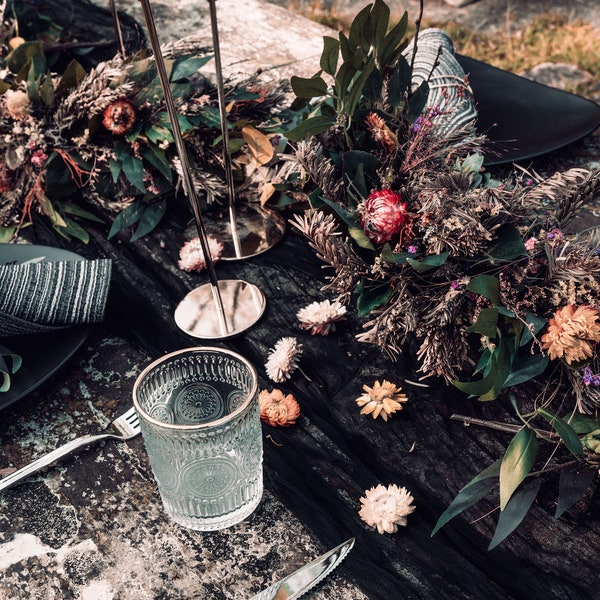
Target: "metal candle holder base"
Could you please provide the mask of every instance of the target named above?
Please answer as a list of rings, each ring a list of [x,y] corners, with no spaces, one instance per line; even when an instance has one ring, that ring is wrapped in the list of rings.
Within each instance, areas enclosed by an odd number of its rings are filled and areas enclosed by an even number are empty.
[[[219,280],[218,286],[223,308],[223,315],[216,309],[213,290],[211,284],[206,284],[195,289],[188,293],[180,303],[175,312],[175,321],[179,328],[191,336],[207,340],[216,339],[222,340],[236,335],[246,330],[259,320],[266,307],[265,297],[259,288],[242,280]]]
[[[204,225],[207,233],[213,236],[223,244],[223,250],[219,259],[226,261],[244,260],[260,254],[268,250],[278,243],[284,237],[286,226],[285,219],[275,210],[266,207],[262,207],[256,203],[239,204],[236,213],[236,232],[232,233],[231,221],[227,218],[226,209],[219,211],[212,211],[204,213]],[[237,235],[237,245],[234,241],[234,235]]]

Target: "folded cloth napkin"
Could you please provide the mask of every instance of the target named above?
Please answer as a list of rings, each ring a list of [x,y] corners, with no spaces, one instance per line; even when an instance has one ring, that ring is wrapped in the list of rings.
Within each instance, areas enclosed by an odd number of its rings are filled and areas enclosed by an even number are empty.
[[[0,337],[52,331],[79,324],[99,322],[103,319],[108,292],[112,262],[108,259],[95,259],[93,260],[67,260],[0,265]]]
[[[436,28],[430,28],[421,31],[418,36],[416,53],[414,53],[414,38],[402,54],[409,63],[414,59],[411,84],[414,91],[423,81],[428,81],[430,91],[425,107],[437,109],[439,113],[433,121],[433,127],[437,135],[447,138],[461,131],[470,124],[474,124],[477,118],[477,111],[473,93],[468,83],[468,78],[455,57],[454,47],[450,36],[443,30]]]

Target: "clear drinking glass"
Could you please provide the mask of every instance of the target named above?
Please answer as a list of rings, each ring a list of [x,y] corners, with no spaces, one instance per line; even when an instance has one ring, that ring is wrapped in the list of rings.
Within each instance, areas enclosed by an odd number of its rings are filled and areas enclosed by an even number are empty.
[[[133,401],[140,418],[142,434],[165,510],[176,523],[195,530],[218,530],[237,524],[251,514],[259,504],[263,493],[262,440],[256,371],[246,359],[232,351],[209,347],[193,347],[168,354],[150,364],[139,376],[134,384]]]

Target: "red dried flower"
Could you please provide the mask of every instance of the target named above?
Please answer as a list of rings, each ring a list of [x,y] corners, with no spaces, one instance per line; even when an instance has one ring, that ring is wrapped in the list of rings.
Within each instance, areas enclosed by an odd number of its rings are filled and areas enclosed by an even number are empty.
[[[136,114],[136,110],[133,104],[128,99],[120,99],[110,104],[104,111],[102,124],[115,135],[122,135],[130,131],[135,123],[137,118]]]
[[[409,220],[409,215],[407,211],[407,203],[401,202],[402,198],[400,194],[396,193],[389,189],[374,191],[370,194],[361,211],[361,224],[367,236],[376,244],[382,244],[389,241],[395,234],[399,233]]]

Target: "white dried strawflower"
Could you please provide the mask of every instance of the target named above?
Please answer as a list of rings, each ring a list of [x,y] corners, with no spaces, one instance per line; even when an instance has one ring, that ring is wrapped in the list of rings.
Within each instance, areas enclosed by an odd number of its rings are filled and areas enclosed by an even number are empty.
[[[185,271],[200,271],[206,268],[206,262],[199,238],[197,237],[186,242],[179,251],[180,259],[178,263],[179,268]],[[207,239],[212,261],[215,262],[220,258],[223,250],[223,244],[215,238],[208,236]]]
[[[312,335],[321,335],[326,336],[331,332],[335,331],[335,323],[346,318],[346,307],[338,301],[330,302],[328,299],[321,302],[314,302],[299,310],[296,316],[300,322],[300,328],[304,330],[310,330]]]
[[[298,358],[302,351],[302,345],[297,342],[296,338],[290,337],[284,337],[277,342],[274,348],[270,350],[268,358],[265,366],[268,377],[275,382],[281,383],[290,378],[292,372],[298,367]]]
[[[25,120],[29,114],[29,111],[31,103],[28,94],[21,90],[7,90],[4,95],[5,112],[10,117],[16,120]]]
[[[407,526],[407,516],[417,508],[412,504],[414,498],[406,488],[392,484],[386,487],[380,484],[365,492],[365,497],[359,498],[362,506],[359,512],[360,518],[370,526],[375,527],[380,534],[397,532],[399,526]]]

